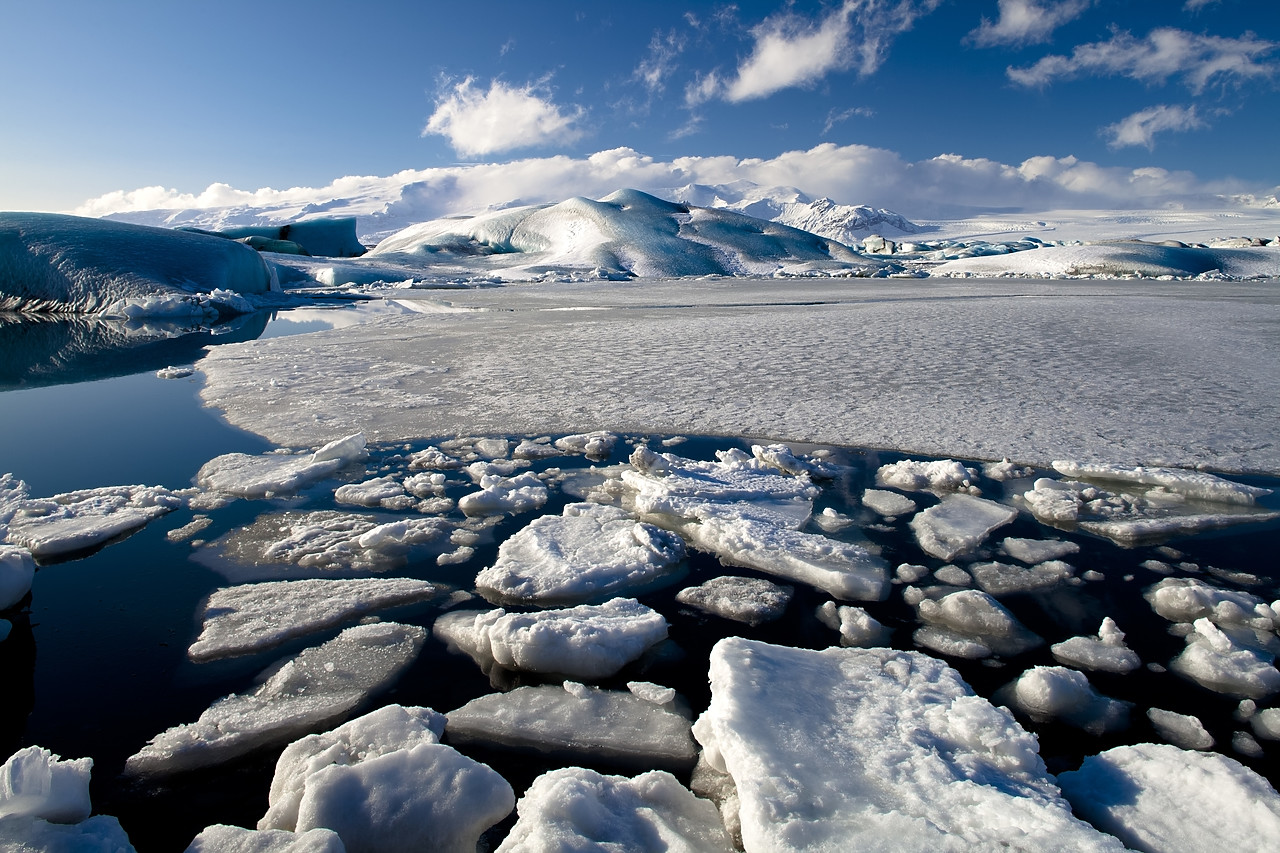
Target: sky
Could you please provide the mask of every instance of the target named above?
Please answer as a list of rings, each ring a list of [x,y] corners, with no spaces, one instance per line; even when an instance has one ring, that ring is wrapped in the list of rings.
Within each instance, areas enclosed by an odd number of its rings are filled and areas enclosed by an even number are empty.
[[[1280,20],[1272,0],[780,0],[731,4],[684,2],[627,3],[493,0],[483,4],[420,2],[149,2],[145,0],[0,0],[5,25],[0,36],[0,209],[103,212],[130,206],[192,203],[211,186],[242,192],[327,187],[344,176],[390,176],[410,169],[441,177],[486,173],[490,195],[464,200],[495,202],[506,170],[518,167],[526,185],[545,172],[547,186],[522,188],[523,195],[553,197],[567,171],[589,171],[600,156],[614,164],[599,180],[628,180],[622,159],[697,182],[743,177],[799,187],[810,195],[884,206],[1004,208],[1210,204],[1224,196],[1267,197],[1280,191]]]

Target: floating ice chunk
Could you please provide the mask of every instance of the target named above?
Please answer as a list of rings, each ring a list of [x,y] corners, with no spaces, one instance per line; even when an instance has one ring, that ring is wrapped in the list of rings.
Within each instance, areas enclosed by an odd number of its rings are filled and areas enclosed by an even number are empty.
[[[1206,850],[1266,850],[1280,834],[1280,796],[1263,777],[1234,760],[1216,753],[1188,751],[1166,744],[1139,744],[1119,747],[1085,758],[1080,770],[1059,774],[1059,784],[1075,810],[1096,826],[1117,837],[1132,849],[1179,853],[1201,853]]]
[[[302,831],[322,826],[334,830],[342,839],[348,853],[418,853],[425,850],[474,851],[482,834],[509,814],[516,804],[512,787],[494,770],[440,743],[423,743],[349,764],[333,763],[309,775],[298,807],[297,826]]]
[[[1065,476],[1073,478],[1133,483],[1149,486],[1157,486],[1193,499],[1225,503],[1252,505],[1261,497],[1271,494],[1271,490],[1237,483],[1203,472],[1172,468],[1150,467],[1130,467],[1102,464],[1092,464],[1068,461],[1053,461],[1052,467]]]
[[[874,647],[885,643],[888,633],[881,623],[868,614],[863,608],[845,605],[837,606],[835,602],[826,602],[817,609],[817,619],[828,627],[839,632],[841,645],[852,647]]]
[[[1030,476],[1035,472],[1032,468],[1018,465],[1012,462],[1007,457],[998,462],[983,463],[983,474],[990,479],[1002,482],[1014,479],[1022,479]]]
[[[1189,623],[1201,618],[1206,618],[1219,625],[1245,625],[1263,630],[1270,630],[1276,627],[1273,610],[1260,598],[1249,593],[1222,589],[1193,578],[1165,578],[1147,589],[1144,596],[1158,614],[1171,621]]]
[[[1280,691],[1280,671],[1275,667],[1275,654],[1243,645],[1207,618],[1199,618],[1194,623],[1194,631],[1186,637],[1186,649],[1170,663],[1170,669],[1210,690],[1228,695],[1261,699]]]
[[[692,768],[697,754],[690,732],[690,722],[685,716],[629,692],[608,691],[567,681],[563,686],[525,686],[509,692],[484,695],[447,714],[446,740],[461,745],[476,743],[565,754],[578,760],[605,761],[647,768]]]
[[[525,601],[546,604],[582,602],[649,585],[671,572],[684,556],[684,545],[676,535],[649,524],[638,522],[622,509],[595,504],[579,503],[567,505],[560,516],[541,516],[502,543],[495,564],[476,575],[476,588],[484,595],[494,601]]]
[[[461,468],[464,462],[447,454],[437,447],[430,446],[409,456],[409,464],[410,470],[455,470]]]
[[[795,455],[789,446],[782,444],[772,444],[767,446],[753,445],[751,449],[753,457],[762,465],[793,475],[806,474],[819,477],[832,477],[836,471],[835,467],[828,463],[807,457]]]
[[[903,563],[898,566],[895,571],[895,577],[899,580],[905,583],[915,583],[928,575],[930,570],[926,567],[921,565]]]
[[[277,760],[269,794],[269,809],[258,823],[258,829],[297,830],[299,804],[303,801],[309,781],[314,774],[332,765],[351,765],[399,750],[409,749],[418,745],[439,743],[446,724],[445,717],[428,708],[389,705],[350,721],[328,732],[309,735],[288,745]]]
[[[197,662],[252,653],[278,645],[289,639],[327,628],[377,610],[424,600],[437,594],[439,589],[429,582],[408,579],[351,579],[347,580],[304,580],[269,582],[220,589],[210,595],[203,608],[203,629],[188,650],[189,659]]]
[[[1121,845],[1074,818],[1037,753],[1036,742],[1008,713],[974,694],[957,673],[940,661],[918,653],[879,649],[802,650],[729,637],[715,645],[710,661],[711,703],[694,728],[708,764],[732,777],[738,792],[743,843],[747,850],[855,849],[966,850],[1002,848],[1028,850],[1121,850]]]
[[[1001,541],[1000,548],[1005,554],[1023,563],[1030,565],[1058,559],[1079,552],[1080,547],[1077,543],[1063,540],[1043,540],[1009,537]]]
[[[274,566],[296,566],[309,572],[364,571],[386,571],[405,564],[411,558],[449,546],[448,533],[455,529],[452,523],[440,518],[416,517],[384,522],[373,516],[332,511],[265,514],[247,527],[230,533],[218,541],[218,554],[203,554],[199,557],[230,580],[239,581],[278,577],[290,570]]]
[[[555,447],[567,453],[577,453],[585,455],[588,459],[599,460],[607,459],[612,452],[617,442],[617,436],[611,433],[602,431],[565,436],[553,442]]]
[[[964,494],[946,495],[940,504],[930,507],[913,517],[909,524],[921,548],[930,555],[949,561],[978,548],[992,531],[1012,521],[1018,515],[1015,509],[987,500]]]
[[[27,550],[13,545],[0,544],[0,611],[8,609],[19,603],[29,592],[34,578],[35,568],[31,553]]]
[[[734,576],[717,576],[698,586],[681,590],[675,597],[678,602],[724,618],[754,626],[778,619],[783,615],[795,590],[789,586],[775,584],[763,579]]]
[[[1147,712],[1147,717],[1164,740],[1183,749],[1203,750],[1212,748],[1215,742],[1213,737],[1209,734],[1198,717],[1150,707]]]
[[[547,438],[543,437],[539,440],[524,439],[512,452],[512,458],[517,459],[530,460],[547,458],[562,455],[563,451],[553,446]]]
[[[28,484],[10,473],[0,475],[0,537],[5,533],[5,527],[22,506],[30,497]]]
[[[344,485],[335,490],[335,499],[338,503],[372,507],[382,507],[390,509],[403,509],[413,505],[403,485],[392,477],[387,476]]]
[[[1256,512],[1252,513],[1200,513],[1159,517],[1123,519],[1103,521],[1085,521],[1080,523],[1081,529],[1107,538],[1123,546],[1129,546],[1166,539],[1172,536],[1189,534],[1243,524],[1270,521],[1280,517],[1280,513]]]
[[[817,514],[812,517],[813,522],[822,530],[827,533],[835,533],[852,526],[856,521],[852,518],[839,512],[831,507],[825,507],[822,512]]]
[[[1256,736],[1268,740],[1280,740],[1280,708],[1269,708],[1257,712],[1248,720]]]
[[[927,624],[915,633],[915,642],[940,652],[968,658],[993,654],[1013,656],[1041,644],[1042,640],[1019,622],[1011,613],[988,594],[975,590],[961,590],[943,596],[936,600],[924,598],[916,605],[918,615]],[[963,648],[969,653],[960,653]]]
[[[873,489],[868,489],[863,492],[862,503],[880,515],[886,517],[893,517],[902,516],[914,513],[918,509],[915,501],[899,493]]]
[[[477,438],[472,441],[471,445],[475,453],[486,459],[491,460],[506,458],[511,448],[511,442],[504,438]]]
[[[641,656],[648,648],[667,637],[667,623],[662,615],[632,599],[616,598],[599,605],[582,605],[568,609],[526,613],[508,613],[501,609],[490,611],[455,611],[438,617],[433,630],[436,636],[469,655],[488,673],[494,665],[509,669],[559,675],[582,679],[598,679],[610,676]]]
[[[1115,700],[1097,693],[1083,672],[1058,666],[1036,666],[1025,671],[1015,681],[995,693],[996,700],[1013,706],[1038,722],[1060,720],[1094,735],[1123,730],[1128,727],[1131,703]]]
[[[207,827],[196,836],[184,853],[347,853],[347,849],[338,835],[331,830],[319,828],[300,833],[281,830],[251,830],[233,826],[219,824]]]
[[[407,477],[403,483],[404,489],[419,498],[438,497],[444,493],[447,478],[444,474],[437,472],[425,472]]]
[[[973,582],[973,578],[970,573],[959,567],[951,564],[947,564],[936,570],[933,574],[934,578],[943,584],[951,585],[959,587],[966,587],[971,586]]]
[[[219,456],[203,465],[196,476],[197,484],[206,489],[246,498],[263,498],[295,492],[334,473],[352,462],[366,458],[364,433],[357,433],[332,442],[309,454],[291,454],[271,453],[257,456],[235,453]]]
[[[508,478],[495,475],[486,475],[480,480],[481,491],[465,495],[458,500],[458,508],[469,516],[486,515],[517,514],[541,507],[546,502],[548,495],[547,489],[534,474],[527,472],[514,477]]]
[[[157,378],[164,379],[179,379],[188,377],[194,374],[195,370],[193,366],[169,366],[156,371]]]
[[[136,485],[90,489],[60,494],[47,499],[27,499],[19,504],[9,523],[8,542],[26,548],[37,558],[57,556],[93,547],[143,526],[150,521],[184,505],[190,492],[173,491],[165,488]]]
[[[416,657],[427,633],[421,628],[393,623],[376,623],[349,628],[322,646],[307,649],[275,670],[265,682],[251,693],[232,695],[216,701],[195,723],[179,725],[158,735],[126,761],[126,772],[136,775],[175,772],[224,762],[263,746],[288,740],[344,716],[374,693],[388,687]]]
[[[91,812],[89,786],[93,759],[87,758],[64,760],[41,747],[31,745],[12,754],[0,768],[0,822],[15,816],[27,816],[54,823],[77,823],[88,818]]]
[[[962,491],[977,495],[981,492],[974,484],[979,474],[978,469],[969,468],[955,460],[947,459],[926,462],[915,460],[906,460],[881,466],[876,473],[876,485],[908,491]]]
[[[969,571],[981,589],[995,596],[1048,589],[1073,576],[1074,568],[1067,563],[1057,560],[1053,560],[1028,568],[997,562],[987,562],[970,565]]]
[[[651,771],[632,778],[604,775],[592,770],[574,767],[549,771],[536,779],[517,804],[519,818],[508,836],[497,849],[497,853],[540,853],[553,850],[581,850],[599,848],[614,850],[666,850],[675,853],[729,853],[734,849],[714,805],[690,792],[666,771]]]
[[[1061,663],[1083,669],[1122,673],[1130,672],[1142,665],[1137,654],[1124,644],[1124,634],[1110,617],[1105,617],[1102,622],[1097,637],[1076,636],[1053,645],[1050,652]]]
[[[0,820],[0,849],[16,853],[137,853],[117,818],[98,814],[76,824],[61,824],[30,817],[14,817]]]

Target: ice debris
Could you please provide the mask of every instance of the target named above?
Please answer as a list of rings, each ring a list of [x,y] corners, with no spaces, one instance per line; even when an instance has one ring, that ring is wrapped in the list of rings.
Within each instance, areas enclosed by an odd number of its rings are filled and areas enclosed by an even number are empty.
[[[980,474],[976,469],[967,467],[955,460],[918,461],[909,459],[881,466],[876,473],[876,485],[908,491],[965,492],[978,495],[981,491],[974,484]]]
[[[1169,664],[1170,669],[1212,691],[1233,696],[1261,699],[1280,691],[1280,673],[1275,664],[1275,652],[1265,647],[1258,648],[1253,637],[1243,636],[1243,632],[1223,630],[1207,618],[1201,617],[1193,623],[1194,629],[1186,638],[1186,649]]]
[[[479,484],[482,490],[462,496],[458,501],[458,508],[469,516],[517,514],[539,508],[547,501],[548,493],[546,486],[532,473],[526,472],[514,477],[506,477],[495,474],[482,475]]]
[[[18,817],[0,820],[0,849],[17,853],[114,853],[137,853],[117,818],[103,815],[97,815],[75,824],[61,824],[30,817]]]
[[[763,579],[727,575],[712,578],[700,585],[683,589],[675,596],[678,602],[721,617],[750,625],[754,627],[779,618],[783,615],[795,591],[789,586],[776,584]]]
[[[667,637],[667,622],[661,614],[633,599],[615,598],[602,604],[526,613],[509,613],[502,609],[487,611],[455,611],[438,617],[433,628],[435,636],[469,655],[488,673],[494,667],[592,680],[611,676],[639,657],[649,648]]]
[[[996,692],[995,700],[1021,711],[1037,722],[1062,721],[1096,736],[1126,729],[1129,724],[1130,703],[1109,698],[1096,692],[1085,674],[1079,671],[1059,666],[1035,666],[1025,671],[1013,682]]]
[[[150,521],[184,505],[191,492],[136,485],[78,490],[43,499],[26,499],[16,503],[9,523],[8,542],[25,548],[36,558],[56,557],[96,546],[116,537],[142,527]]]
[[[337,503],[371,507],[379,507],[391,510],[403,510],[412,506],[417,502],[406,491],[404,484],[389,476],[384,476],[356,483],[345,484],[335,490],[334,498]]]
[[[818,620],[828,627],[839,632],[841,645],[851,647],[872,647],[886,644],[889,631],[863,608],[849,605],[838,605],[829,601],[820,606],[816,613]]]
[[[1152,725],[1164,740],[1180,748],[1201,750],[1210,749],[1215,745],[1214,739],[1207,731],[1198,717],[1191,715],[1185,715],[1170,711],[1153,707],[1148,709],[1147,716]]]
[[[1081,769],[1060,774],[1059,783],[1074,809],[1097,827],[1117,837],[1132,849],[1161,851],[1165,853],[1200,853],[1206,850],[1263,850],[1280,836],[1280,796],[1261,776],[1234,760],[1216,753],[1189,751],[1167,744],[1139,744],[1117,747],[1084,759]]]
[[[136,775],[176,772],[221,763],[267,745],[291,739],[344,716],[373,694],[389,686],[418,654],[427,633],[421,628],[393,623],[376,623],[349,628],[321,646],[310,648],[283,663],[253,692],[228,696],[215,702],[193,723],[180,725],[159,734],[126,761],[126,772]]]
[[[873,489],[868,489],[863,492],[862,503],[883,517],[895,517],[909,515],[916,511],[917,505],[914,500],[896,492]]]
[[[293,638],[334,626],[374,611],[428,599],[439,592],[439,588],[425,581],[409,579],[362,579],[324,580],[310,579],[250,584],[216,590],[205,602],[202,613],[203,626],[200,634],[188,649],[188,658],[197,662],[252,653],[273,647]]]
[[[922,849],[955,851],[996,848],[1043,851],[1121,850],[1119,843],[1075,819],[1037,753],[1037,743],[1008,713],[975,695],[952,668],[920,653],[880,649],[795,649],[730,637],[717,643],[710,658],[711,703],[694,727],[709,767],[731,777],[737,792],[742,839],[747,850],[858,849]]]
[[[611,433],[602,431],[598,431],[589,433],[570,435],[555,440],[554,447],[567,453],[576,453],[585,455],[589,459],[598,461],[608,458],[617,442],[617,436]]]
[[[976,563],[967,569],[982,590],[996,596],[1046,590],[1073,576],[1075,568],[1059,560],[1052,560],[1027,568],[997,561]]]
[[[639,522],[620,508],[588,503],[567,504],[560,516],[541,516],[501,544],[495,564],[481,571],[476,578],[477,591],[496,602],[518,601],[545,605],[583,602],[649,586],[671,572],[685,555],[680,538],[651,524]]]
[[[1050,648],[1054,658],[1061,663],[1082,669],[1121,673],[1131,672],[1141,666],[1141,659],[1124,642],[1124,634],[1110,617],[1104,617],[1096,637],[1076,636],[1055,644]]]
[[[90,776],[93,763],[91,758],[64,760],[41,747],[32,746],[16,751],[0,767],[0,820],[16,816],[27,816],[55,823],[72,824],[85,820],[92,812],[89,790]]]
[[[1219,625],[1239,625],[1265,631],[1280,628],[1280,615],[1260,598],[1249,593],[1218,588],[1195,578],[1165,578],[1146,590],[1144,596],[1159,615],[1173,622],[1190,623],[1203,617]]]
[[[1060,540],[1044,540],[1013,537],[1007,537],[1000,544],[1001,551],[1016,560],[1029,565],[1059,559],[1080,552],[1080,546],[1075,542]]]
[[[982,544],[992,531],[1012,521],[1018,515],[1015,509],[984,499],[965,494],[945,495],[942,502],[925,510],[913,517],[909,524],[921,548],[930,555],[949,561],[972,551]]]
[[[366,458],[364,433],[356,433],[326,444],[312,453],[293,454],[271,453],[255,456],[239,453],[225,454],[205,463],[195,477],[198,485],[208,490],[246,498],[264,498],[293,493],[337,472],[348,464]]]
[[[992,655],[1013,656],[1040,645],[1043,641],[1018,621],[1011,613],[988,594],[977,590],[961,590],[946,594],[937,599],[922,597],[914,605],[921,620],[926,624],[915,631],[914,639],[917,644],[946,655],[970,659],[988,657]]]
[[[552,770],[536,778],[517,805],[519,818],[496,853],[543,853],[554,850],[584,850],[597,848],[622,851],[665,850],[674,853],[729,853],[734,849],[713,803],[695,796],[666,771],[651,771],[631,778],[601,774],[589,769],[575,767]]]
[[[1246,505],[1254,505],[1257,499],[1271,494],[1271,490],[1237,483],[1203,472],[1172,468],[1150,467],[1128,467],[1105,464],[1091,464],[1068,461],[1053,461],[1052,467],[1065,476],[1075,479],[1098,480],[1158,487],[1197,500]]]

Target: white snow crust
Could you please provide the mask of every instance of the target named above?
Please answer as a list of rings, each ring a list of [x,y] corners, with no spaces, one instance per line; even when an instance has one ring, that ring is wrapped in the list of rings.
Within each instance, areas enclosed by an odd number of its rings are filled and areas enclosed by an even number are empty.
[[[649,648],[667,637],[667,622],[661,614],[633,599],[615,598],[598,605],[585,605],[564,609],[525,613],[509,613],[502,609],[487,611],[457,611],[443,615],[436,620],[433,631],[436,636],[472,657],[487,674],[495,666],[508,669],[566,676],[570,678],[591,680],[609,677],[640,656]]]
[[[206,601],[201,613],[203,624],[200,634],[188,649],[188,658],[197,662],[252,653],[276,646],[292,638],[324,629],[381,609],[428,599],[440,592],[436,586],[424,581],[408,579],[363,579],[329,580],[310,579],[250,584],[216,590]]]
[[[620,508],[588,503],[567,504],[560,516],[541,516],[501,544],[495,564],[481,571],[476,578],[477,590],[494,602],[519,601],[546,605],[582,602],[648,586],[670,573],[684,556],[683,544],[677,536],[636,519]]]
[[[285,741],[344,716],[374,693],[386,688],[416,657],[427,634],[422,628],[391,623],[379,623],[350,627],[323,645],[305,650],[279,667],[255,691],[228,696],[212,704],[195,723],[179,725],[159,734],[126,761],[126,772],[136,775],[170,773],[220,763],[270,744]]]
[[[185,853],[347,853],[347,849],[338,835],[330,830],[317,828],[303,833],[295,833],[282,830],[253,830],[221,824],[208,826],[197,835],[186,849]]]
[[[1035,741],[1006,712],[981,699],[944,663],[918,653],[878,649],[801,650],[730,637],[716,644],[711,659],[712,702],[694,728],[710,766],[731,775],[739,796],[742,837],[747,850],[931,849],[1120,850],[1120,845],[1074,818],[1038,755]]]
[[[915,515],[909,523],[920,547],[928,554],[949,561],[973,551],[983,543],[991,532],[1016,518],[1017,510],[985,499],[966,494],[950,494],[944,496],[942,502]]]
[[[750,625],[754,627],[779,618],[783,615],[795,590],[789,586],[775,584],[763,579],[725,575],[712,578],[700,585],[683,589],[675,596],[678,602],[721,617]]]
[[[734,849],[714,805],[694,795],[666,771],[651,771],[632,778],[604,775],[585,768],[556,769],[538,777],[517,804],[519,818],[496,853],[540,853],[601,848],[613,851],[665,850],[674,853],[729,853]]]
[[[273,453],[256,456],[234,453],[217,457],[203,465],[196,476],[197,484],[208,490],[246,498],[263,498],[292,493],[332,474],[351,463],[365,458],[365,436],[359,432],[328,443],[312,453],[292,454]]]
[[[524,686],[508,692],[484,695],[447,714],[446,740],[461,745],[476,743],[564,754],[583,760],[601,760],[647,768],[691,768],[697,756],[688,719],[668,706],[660,705],[633,692],[604,690],[568,681],[562,686]]]
[[[1165,744],[1142,744],[1114,748],[1086,759],[1079,770],[1061,774],[1058,781],[1074,809],[1099,828],[1114,835],[1131,848],[1166,853],[1197,853],[1211,849],[1266,850],[1280,834],[1280,796],[1263,778],[1235,760],[1216,753],[1189,751]]]

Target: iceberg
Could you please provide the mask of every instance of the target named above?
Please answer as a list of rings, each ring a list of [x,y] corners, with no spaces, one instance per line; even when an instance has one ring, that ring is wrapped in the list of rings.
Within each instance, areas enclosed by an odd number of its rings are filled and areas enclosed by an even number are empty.
[[[230,241],[180,231],[58,214],[0,212],[0,311],[98,313],[119,316],[212,316],[245,313],[254,309],[240,294],[260,294],[273,289],[269,268],[253,250]]]
[[[495,853],[538,853],[555,850],[582,850],[600,848],[611,850],[664,850],[673,853],[731,853],[734,847],[713,804],[694,795],[666,771],[651,771],[631,778],[601,774],[589,769],[573,767],[550,771],[538,777],[517,804],[519,818]]]
[[[562,686],[523,686],[509,692],[484,695],[447,714],[446,741],[457,745],[483,744],[562,755],[581,761],[604,761],[647,769],[690,769],[698,756],[690,731],[690,720],[671,708],[674,700],[659,704],[644,689],[627,692],[605,690],[568,681]]]
[[[267,241],[268,245],[262,247],[259,251],[283,251],[283,247],[271,248],[269,244],[273,242],[292,243],[309,255],[340,258],[359,257],[367,251],[357,238],[357,219],[353,217],[307,219],[276,225],[259,225],[225,226],[212,232],[189,227],[182,230],[206,233],[243,242],[258,249],[253,240]]]
[[[1217,753],[1190,751],[1166,744],[1139,744],[1117,747],[1085,759],[1080,769],[1060,774],[1059,783],[1074,809],[1097,827],[1117,837],[1133,850],[1161,850],[1165,853],[1199,853],[1209,849],[1266,850],[1280,834],[1280,796],[1263,777],[1232,759]]]
[[[730,637],[715,644],[710,661],[711,703],[693,729],[711,767],[732,777],[739,798],[742,838],[746,850],[930,849],[937,850],[1012,849],[1034,851],[1123,850],[1119,843],[1074,818],[1039,756],[1036,741],[1008,713],[974,694],[953,669],[924,654],[883,649],[796,649]]]
[[[1017,511],[1013,508],[967,494],[948,494],[938,504],[928,508],[914,516],[909,523],[922,550],[934,557],[949,561],[974,550],[983,543],[992,531],[1009,523],[1017,517]]]
[[[250,584],[216,590],[205,602],[201,615],[203,626],[199,635],[188,649],[188,658],[197,662],[252,653],[271,648],[293,638],[324,629],[385,608],[426,600],[441,591],[434,585],[424,581],[408,579],[371,579],[319,580],[311,579]]]
[[[274,453],[256,456],[234,453],[217,457],[201,467],[196,477],[197,484],[208,490],[251,499],[272,497],[295,492],[336,472],[351,463],[366,458],[365,439],[363,433],[356,433],[326,444],[312,453],[292,454]]]
[[[534,603],[547,605],[583,602],[650,586],[672,572],[685,554],[683,544],[676,535],[639,521],[620,508],[588,503],[567,504],[560,516],[540,516],[501,544],[496,562],[476,575],[476,589],[492,601]]]
[[[501,609],[489,611],[460,611],[444,614],[436,620],[432,632],[449,645],[471,656],[487,674],[495,667],[591,680],[612,676],[647,650],[667,637],[667,622],[661,614],[633,599],[614,598],[600,605],[583,605],[565,609],[526,613],[509,613]]]
[[[775,584],[763,579],[734,576],[717,576],[697,586],[683,589],[675,595],[678,602],[727,619],[747,624],[753,627],[778,619],[782,616],[791,600],[795,589],[789,586]]]
[[[24,547],[36,558],[52,558],[95,547],[144,526],[150,521],[185,505],[192,491],[175,491],[164,488],[136,485],[82,490],[60,494],[46,499],[27,499],[18,503],[9,522],[8,542]]]
[[[418,627],[391,623],[376,623],[349,628],[321,646],[311,648],[286,661],[252,692],[228,696],[215,702],[193,723],[180,725],[159,734],[126,761],[125,772],[135,776],[172,773],[221,763],[271,744],[285,741],[344,716],[371,695],[389,686],[418,655],[427,632]]]

